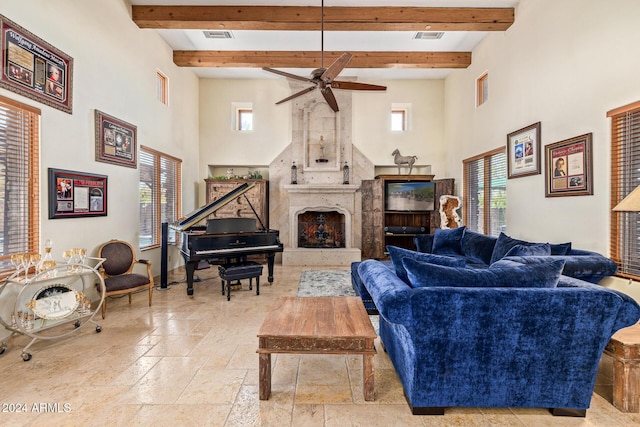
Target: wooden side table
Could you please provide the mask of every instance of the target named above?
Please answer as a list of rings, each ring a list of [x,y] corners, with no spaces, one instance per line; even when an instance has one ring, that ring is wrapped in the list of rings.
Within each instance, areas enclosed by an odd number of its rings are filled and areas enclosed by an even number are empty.
[[[363,378],[364,400],[369,401],[374,400],[374,375],[373,358],[376,352],[374,344],[376,334],[360,298],[356,297],[284,297],[275,301],[265,319],[258,333],[259,341],[259,399],[268,401],[271,391],[271,353],[313,354],[363,354]]]
[[[604,353],[613,358],[613,405],[621,411],[624,412],[636,413],[640,412],[640,323],[635,325],[622,329],[615,333],[605,348]]]

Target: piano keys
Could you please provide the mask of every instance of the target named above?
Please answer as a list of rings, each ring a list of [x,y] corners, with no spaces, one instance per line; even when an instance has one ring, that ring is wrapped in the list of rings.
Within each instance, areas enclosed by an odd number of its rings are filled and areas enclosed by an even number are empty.
[[[261,226],[259,229],[254,218],[220,218],[208,219],[205,226],[197,224],[230,202],[243,195],[252,188],[255,184],[244,183],[227,194],[187,215],[184,219],[168,227],[181,233],[181,253],[184,259],[187,278],[187,295],[193,296],[193,283],[194,273],[198,264],[203,260],[213,264],[227,264],[244,260],[250,255],[264,254],[267,258],[268,281],[273,283],[273,271],[275,254],[283,251],[283,245],[279,240],[279,231],[267,229],[257,215],[249,199],[245,197]]]

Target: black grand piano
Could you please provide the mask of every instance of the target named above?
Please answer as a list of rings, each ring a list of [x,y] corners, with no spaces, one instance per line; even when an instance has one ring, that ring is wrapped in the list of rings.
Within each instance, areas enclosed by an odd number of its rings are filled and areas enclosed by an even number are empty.
[[[184,219],[168,226],[181,233],[181,252],[184,258],[187,278],[187,295],[193,295],[193,285],[194,273],[198,264],[203,260],[213,264],[227,264],[240,261],[250,255],[263,254],[267,255],[268,281],[273,282],[274,253],[283,252],[283,245],[279,240],[279,231],[267,229],[251,204],[245,193],[255,186],[256,184],[244,183],[232,191],[212,202],[187,215]],[[196,225],[201,221],[235,199],[244,195],[261,226],[261,230],[256,227],[256,219],[235,217],[208,219],[205,225]]]

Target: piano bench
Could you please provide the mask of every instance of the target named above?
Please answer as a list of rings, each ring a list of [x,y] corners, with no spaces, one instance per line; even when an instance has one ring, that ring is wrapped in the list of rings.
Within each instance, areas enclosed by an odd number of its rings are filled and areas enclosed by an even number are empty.
[[[226,290],[227,300],[228,302],[230,300],[231,286],[231,281],[245,279],[249,279],[249,290],[252,290],[252,279],[256,277],[256,295],[259,295],[259,279],[262,273],[263,267],[261,264],[251,261],[246,261],[246,262],[223,265],[218,266],[219,275],[222,282],[222,295],[225,295]]]

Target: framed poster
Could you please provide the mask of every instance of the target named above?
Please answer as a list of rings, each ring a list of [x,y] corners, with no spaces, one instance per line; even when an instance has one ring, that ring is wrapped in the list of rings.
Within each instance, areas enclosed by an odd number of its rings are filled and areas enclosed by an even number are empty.
[[[70,114],[72,113],[72,93],[73,59],[69,56],[0,14],[0,31],[2,62],[2,74],[0,78],[0,87],[4,88]]]
[[[137,149],[137,128],[135,126],[99,111],[95,109],[95,157],[96,161],[114,164],[133,168],[137,168],[137,161],[136,157]]]
[[[547,145],[545,153],[546,197],[592,195],[593,191],[592,178],[592,133],[583,135]]]
[[[537,122],[507,135],[508,175],[508,179],[533,175],[541,173],[540,157],[541,133],[541,123]]]
[[[107,176],[49,168],[49,219],[80,217],[107,216]]]

